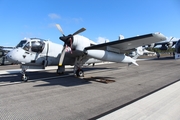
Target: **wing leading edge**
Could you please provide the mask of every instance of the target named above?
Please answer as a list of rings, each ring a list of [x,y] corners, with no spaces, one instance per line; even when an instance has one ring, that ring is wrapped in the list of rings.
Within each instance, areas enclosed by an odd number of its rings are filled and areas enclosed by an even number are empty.
[[[166,44],[167,45],[170,43],[166,41],[162,42],[158,42],[157,44],[156,42],[154,46]],[[178,42],[176,41],[172,41],[172,46],[176,44]]]
[[[139,36],[131,37],[132,38],[127,38],[122,40],[118,40],[106,43],[95,45],[88,47],[85,48],[85,50],[90,50],[94,49],[103,50],[107,50],[108,48],[115,49],[117,52],[117,50],[122,53],[123,52],[125,52],[131,50],[140,46],[143,46],[148,44],[155,43],[161,41],[166,40],[166,38],[163,34],[159,33],[150,33],[152,34],[147,34]]]

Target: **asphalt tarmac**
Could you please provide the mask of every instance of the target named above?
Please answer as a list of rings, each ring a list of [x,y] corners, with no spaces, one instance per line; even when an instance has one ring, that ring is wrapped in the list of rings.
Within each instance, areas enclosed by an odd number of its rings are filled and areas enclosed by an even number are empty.
[[[0,118],[3,120],[15,119],[48,120],[76,120],[97,119],[114,111],[130,104],[153,93],[170,85],[180,80],[179,68],[180,64],[180,60],[175,60],[169,57],[157,59],[142,61],[138,61],[139,67],[132,65],[128,68],[127,64],[116,63],[112,63],[108,64],[91,66],[84,68],[85,74],[85,78],[78,78],[73,76],[71,68],[66,69],[67,71],[64,76],[59,76],[56,74],[56,70],[41,71],[33,72],[28,72],[27,75],[31,78],[27,83],[21,82],[21,74],[17,73],[13,74],[8,74],[0,75]],[[13,69],[18,69],[19,65],[14,65],[10,66],[0,66],[0,69],[4,69],[13,67]]]

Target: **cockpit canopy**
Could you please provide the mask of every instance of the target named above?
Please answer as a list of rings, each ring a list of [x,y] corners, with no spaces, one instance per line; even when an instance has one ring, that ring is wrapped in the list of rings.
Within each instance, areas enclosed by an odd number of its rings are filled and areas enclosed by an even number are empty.
[[[26,44],[27,40],[21,40],[20,42],[16,47],[16,48],[21,47],[21,48]]]
[[[25,40],[21,40],[20,42],[16,47],[16,48],[20,47],[27,51],[35,52],[39,52],[38,53],[43,51],[45,44],[45,40],[37,38],[32,38]]]

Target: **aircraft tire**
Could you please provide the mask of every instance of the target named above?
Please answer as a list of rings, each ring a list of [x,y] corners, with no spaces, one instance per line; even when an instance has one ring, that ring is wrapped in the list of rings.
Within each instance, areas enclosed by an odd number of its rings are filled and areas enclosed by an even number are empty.
[[[81,69],[76,71],[76,76],[79,77],[84,77],[84,71]]]
[[[28,76],[24,75],[26,76],[22,76],[22,80],[25,82],[29,81],[28,80]]]
[[[58,75],[63,75],[65,73],[63,72],[59,72],[58,68],[56,72]]]

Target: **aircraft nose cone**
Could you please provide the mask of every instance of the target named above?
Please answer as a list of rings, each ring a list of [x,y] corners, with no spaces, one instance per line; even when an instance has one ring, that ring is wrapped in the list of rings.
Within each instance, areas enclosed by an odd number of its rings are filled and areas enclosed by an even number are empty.
[[[18,53],[17,55],[18,50],[17,49],[13,49],[15,50],[11,50],[9,53],[8,52],[6,56],[7,60],[13,63],[17,63],[18,61]]]
[[[12,57],[12,52],[9,52],[6,56],[7,60],[11,62],[15,62],[14,61]]]

